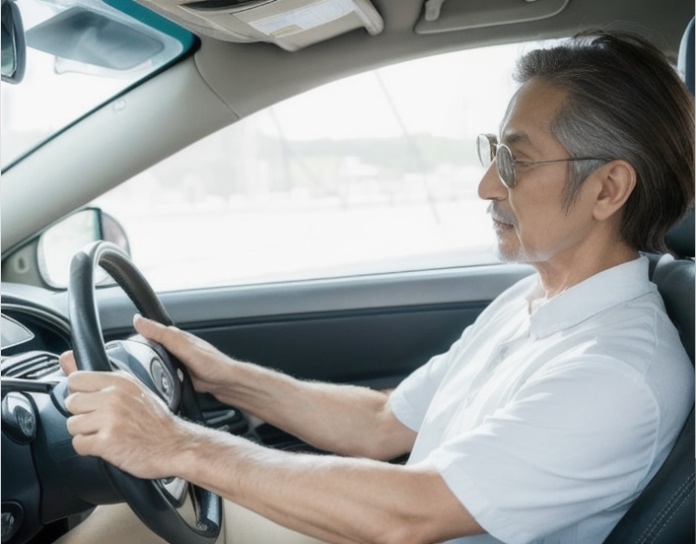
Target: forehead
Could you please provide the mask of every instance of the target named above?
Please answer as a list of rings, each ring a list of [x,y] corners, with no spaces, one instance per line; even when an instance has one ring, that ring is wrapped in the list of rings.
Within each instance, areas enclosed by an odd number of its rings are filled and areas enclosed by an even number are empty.
[[[507,145],[520,144],[525,144],[538,147],[551,141],[555,142],[551,132],[551,125],[566,96],[566,92],[540,80],[533,79],[521,86],[511,100],[500,130],[501,141]]]

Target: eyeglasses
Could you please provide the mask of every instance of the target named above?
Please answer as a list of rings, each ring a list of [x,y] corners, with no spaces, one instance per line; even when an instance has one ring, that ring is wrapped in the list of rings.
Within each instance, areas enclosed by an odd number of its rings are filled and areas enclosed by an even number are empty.
[[[502,182],[509,188],[515,187],[516,183],[516,167],[519,166],[527,167],[535,165],[563,162],[594,160],[607,161],[606,159],[591,157],[576,157],[561,159],[540,161],[532,162],[515,160],[510,149],[506,145],[498,143],[496,135],[491,134],[482,134],[477,137],[477,149],[479,158],[482,165],[487,168],[495,159],[499,176]]]

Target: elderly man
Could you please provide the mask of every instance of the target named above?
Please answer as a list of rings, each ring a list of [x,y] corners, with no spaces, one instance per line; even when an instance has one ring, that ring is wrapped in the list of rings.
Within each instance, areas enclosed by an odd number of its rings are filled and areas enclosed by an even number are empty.
[[[61,357],[70,385],[68,426],[78,453],[98,456],[143,479],[176,475],[226,497],[229,511],[242,516],[234,503],[292,530],[328,542],[347,542],[576,543],[601,543],[664,461],[694,400],[693,368],[648,276],[648,262],[639,252],[661,250],[665,233],[693,201],[694,115],[692,99],[665,57],[637,36],[601,32],[579,37],[551,49],[533,51],[519,61],[517,78],[521,85],[509,106],[498,135],[479,136],[479,156],[488,169],[479,186],[479,196],[488,201],[502,259],[532,264],[538,273],[518,283],[495,300],[447,353],[433,358],[389,394],[356,387],[303,382],[261,367],[231,359],[192,335],[136,316],[134,324],[138,333],[163,345],[188,367],[196,389],[244,410],[338,456],[314,456],[270,450],[241,438],[204,428],[174,417],[155,396],[125,374],[76,372],[71,354]],[[274,541],[268,525],[261,527],[258,542]],[[409,452],[405,466],[384,462]]]

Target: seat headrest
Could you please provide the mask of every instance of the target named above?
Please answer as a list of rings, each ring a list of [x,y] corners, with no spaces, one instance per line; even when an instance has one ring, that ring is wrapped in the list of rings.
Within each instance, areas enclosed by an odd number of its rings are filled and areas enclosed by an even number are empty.
[[[695,68],[694,63],[694,18],[692,18],[685,31],[680,45],[678,61],[678,68],[682,75],[687,86],[693,95],[694,91]]]
[[[681,221],[672,228],[668,234],[666,240],[668,246],[677,256],[684,257],[694,257],[695,235],[694,209],[692,208],[684,217]],[[695,63],[694,60],[695,53],[694,30],[695,23],[693,17],[686,29],[681,42],[679,51],[678,66],[679,70],[683,76],[685,83],[694,96]]]
[[[671,228],[666,237],[666,243],[669,249],[679,257],[694,257],[695,235],[695,224],[694,208],[692,207],[682,219],[675,225]]]

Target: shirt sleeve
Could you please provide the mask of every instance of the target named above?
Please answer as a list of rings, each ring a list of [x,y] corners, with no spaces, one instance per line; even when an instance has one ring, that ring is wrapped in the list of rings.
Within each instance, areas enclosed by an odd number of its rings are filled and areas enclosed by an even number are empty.
[[[496,538],[512,544],[530,543],[603,511],[626,507],[641,489],[654,456],[660,416],[655,400],[636,372],[613,359],[575,361],[531,379],[518,392],[512,402],[490,416],[477,428],[464,432],[435,449],[427,459],[439,472],[452,492],[483,527]]]
[[[417,369],[401,382],[397,388],[390,395],[390,406],[393,413],[400,422],[415,432],[419,431],[423,422],[426,412],[437,390],[443,381],[453,361],[457,359],[459,352],[465,344],[471,332],[471,326],[464,331],[460,338],[454,343],[448,352],[433,357],[425,364]]]
[[[486,325],[492,316],[497,316],[501,308],[508,307],[511,303],[520,304],[525,304],[526,296],[538,287],[538,277],[534,274],[519,281],[500,295],[482,312],[474,323],[465,329],[461,336],[446,353],[434,357],[424,365],[416,370],[403,381],[392,393],[390,397],[390,408],[399,421],[415,432],[420,430],[428,408],[437,391],[455,362],[461,359],[460,355]]]

